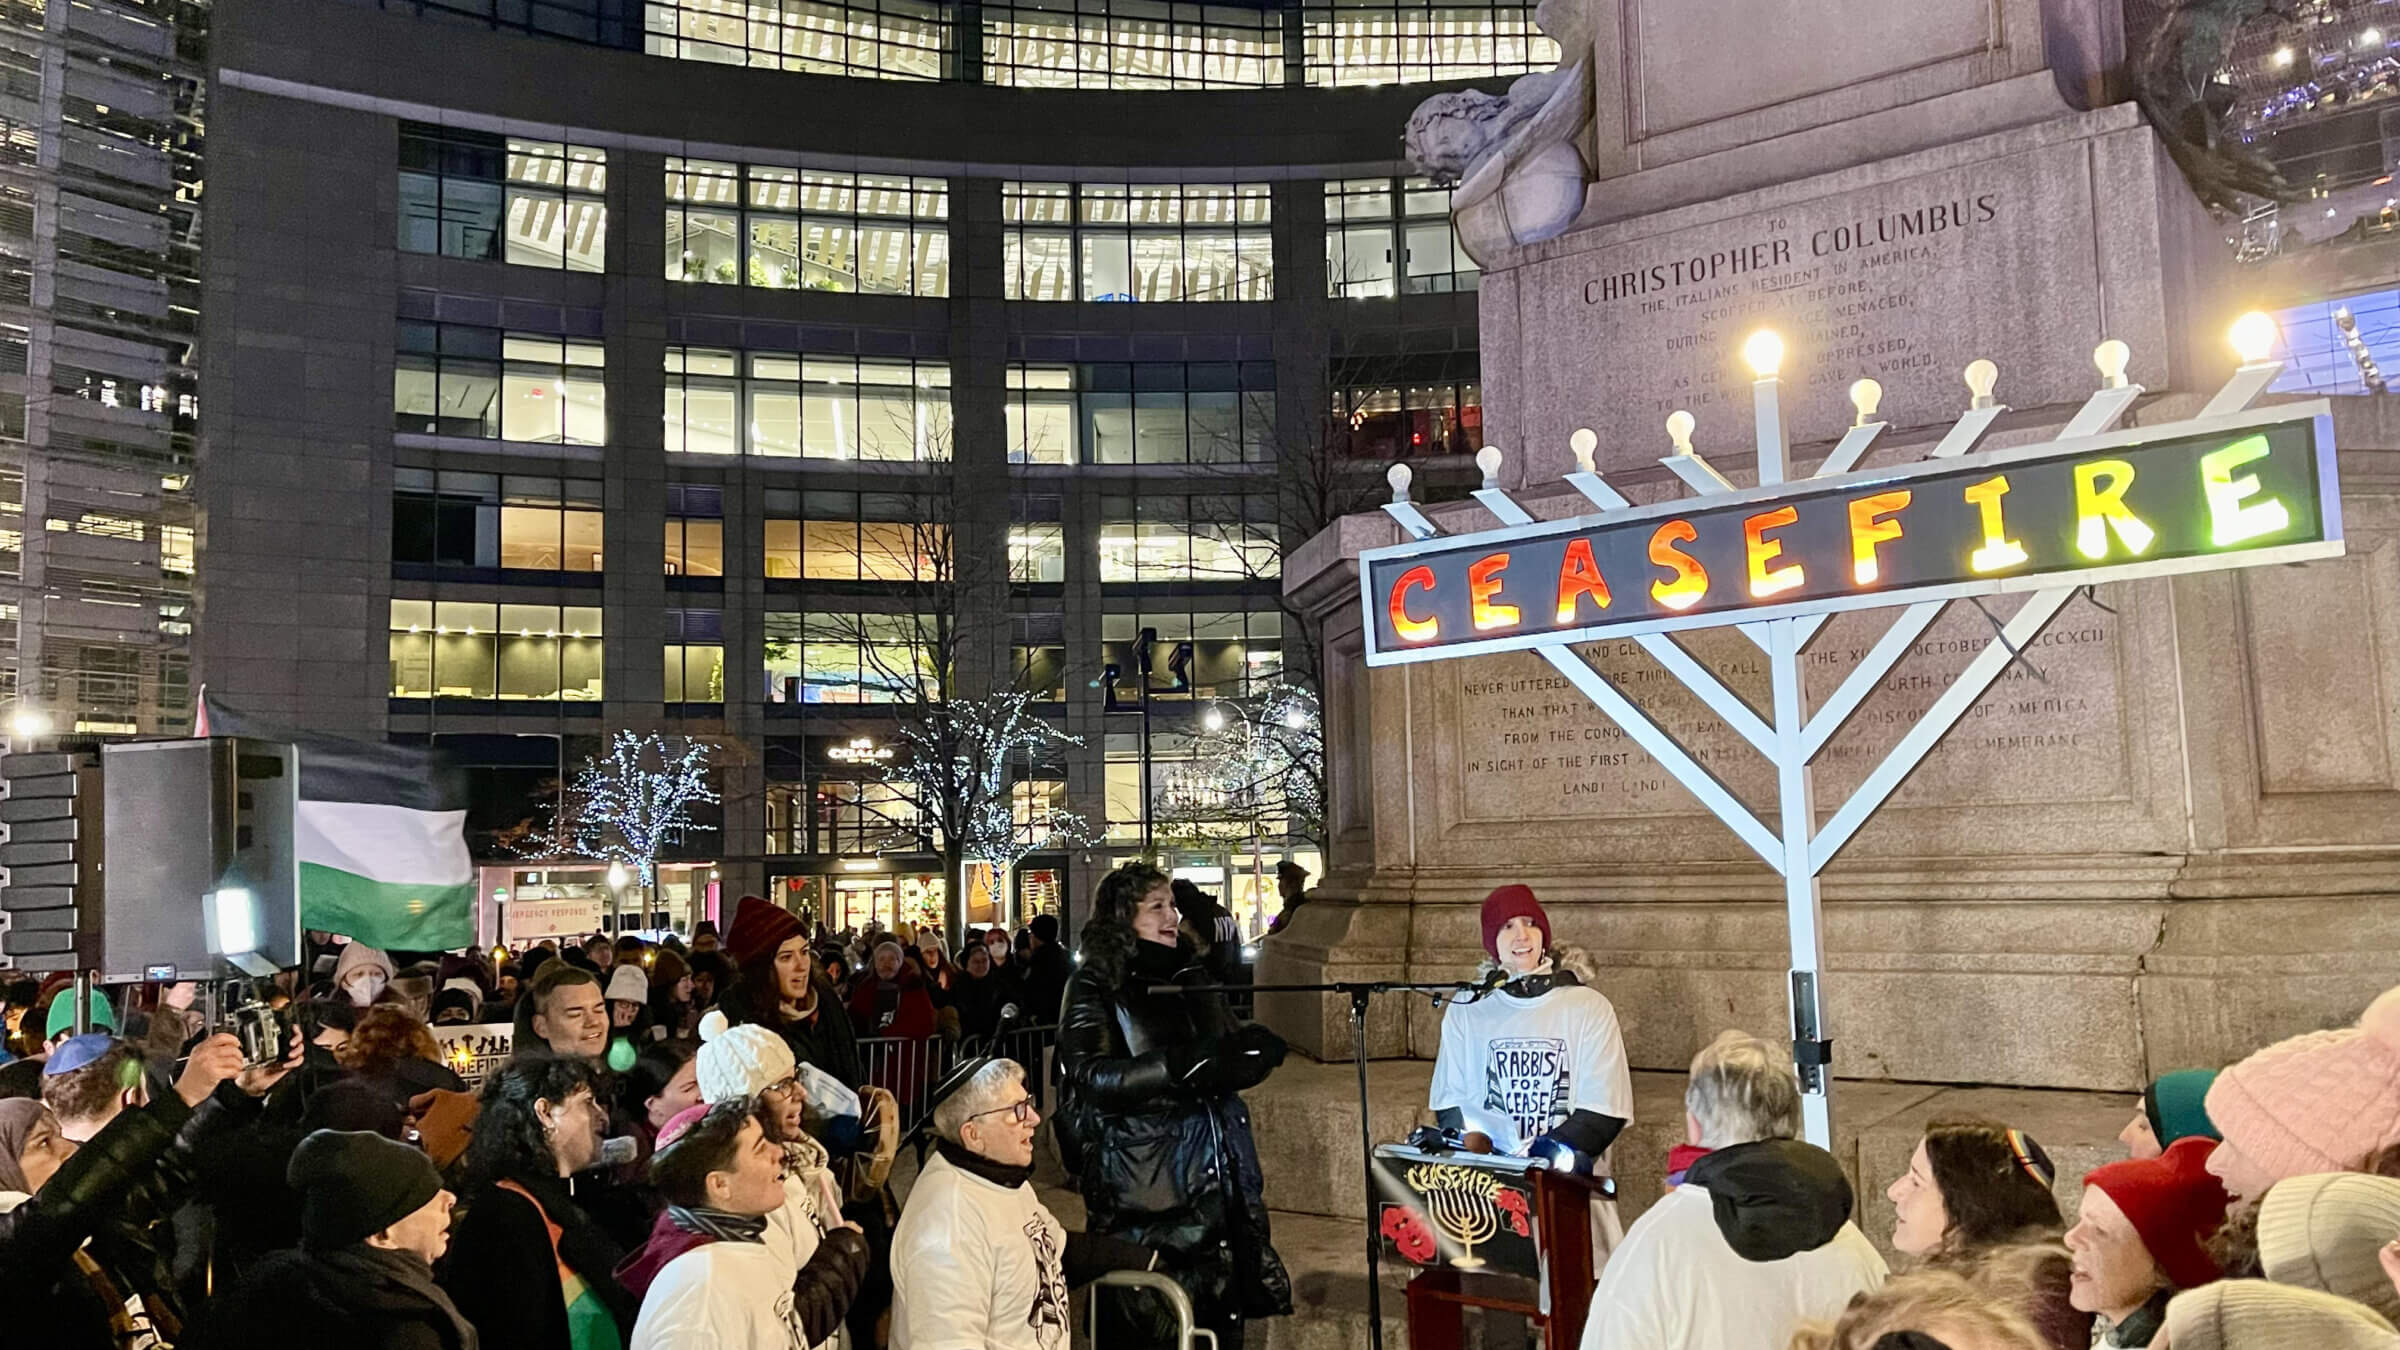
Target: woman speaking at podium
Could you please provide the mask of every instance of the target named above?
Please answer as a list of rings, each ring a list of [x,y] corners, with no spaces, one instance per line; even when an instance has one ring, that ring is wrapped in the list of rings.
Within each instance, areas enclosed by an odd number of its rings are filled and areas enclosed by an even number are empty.
[[[1489,958],[1478,972],[1484,995],[1452,1002],[1444,1015],[1429,1104],[1442,1128],[1463,1132],[1468,1149],[1544,1158],[1557,1168],[1605,1175],[1601,1156],[1632,1118],[1632,1090],[1623,1042],[1612,1004],[1588,983],[1592,973],[1583,953],[1573,948],[1553,949],[1549,918],[1529,887],[1511,883],[1489,893],[1480,910],[1483,945]]]

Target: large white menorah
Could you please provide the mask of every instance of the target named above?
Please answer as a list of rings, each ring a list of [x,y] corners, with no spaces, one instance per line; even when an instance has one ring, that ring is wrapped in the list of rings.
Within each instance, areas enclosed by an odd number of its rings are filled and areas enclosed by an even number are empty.
[[[1809,1141],[1831,1147],[1830,1036],[1819,979],[1823,956],[1819,875],[1949,730],[2091,578],[2041,583],[1999,630],[1819,828],[1809,764],[1957,595],[1977,593],[1968,586],[1909,603],[1836,688],[1811,711],[1803,657],[1833,609],[1875,604],[1871,596],[1815,612],[1746,620],[1725,616],[1692,621],[1730,624],[1764,652],[1771,675],[1771,706],[1762,714],[1689,653],[1663,623],[1627,625],[1626,635],[1754,748],[1777,771],[1773,811],[1763,819],[1574,647],[1590,637],[1565,630],[1507,644],[1539,654],[1766,862],[1785,882],[1790,949],[1791,1028]],[[2235,325],[2231,338],[2243,364],[2194,419],[2139,432],[2142,439],[2238,433],[2262,418],[2244,412],[2284,367],[2269,355],[2279,337],[2270,318],[2254,313]],[[1763,329],[1748,339],[1742,353],[1753,372],[1757,481],[1763,491],[1790,481],[1791,463],[1779,392],[1783,342]],[[2112,339],[2092,353],[2103,381],[2054,437],[2061,452],[2123,440],[2109,435],[2145,390],[2125,377],[2131,353]],[[2331,473],[2330,410],[2321,404],[2276,411],[2321,417],[2326,518],[2321,540],[2229,560],[2170,560],[2113,570],[2119,577],[2334,556],[2341,552],[2337,493]],[[1963,372],[1971,403],[1928,455],[1940,461],[1968,455],[2007,409],[1992,396],[2000,373],[1990,360],[1975,360]],[[1889,423],[1875,420],[1883,389],[1869,378],[1850,387],[1856,420],[1814,472],[1819,479],[1851,474]],[[1702,498],[1737,490],[1693,446],[1696,418],[1680,409],[1665,419],[1673,450],[1659,462]],[[1470,537],[1504,542],[1513,527],[1551,530],[1499,486],[1504,452],[1488,445],[1476,457],[1484,478],[1474,498],[1502,527]],[[1595,470],[1596,433],[1580,428],[1569,439],[1578,467],[1563,480],[1598,510],[1600,524],[1634,505]],[[1388,471],[1393,500],[1383,507],[1413,541],[1433,541],[1444,534],[1409,497],[1411,470],[1403,463]],[[1363,585],[1373,551],[1362,562],[1362,594],[1371,634],[1384,599]],[[1397,625],[1410,581],[1404,576],[1388,603]],[[1419,658],[1370,648],[1369,663]],[[1873,563],[1861,562],[1861,582],[1872,579]],[[1437,625],[1411,622],[1429,638]],[[1561,626],[1576,609],[1561,605]],[[1423,552],[1404,544],[1390,554]]]

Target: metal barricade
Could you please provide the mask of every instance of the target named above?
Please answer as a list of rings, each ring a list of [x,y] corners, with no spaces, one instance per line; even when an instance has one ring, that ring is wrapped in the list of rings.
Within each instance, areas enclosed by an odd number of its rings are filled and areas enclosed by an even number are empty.
[[[915,1129],[931,1110],[933,1089],[952,1066],[953,1046],[940,1036],[921,1038],[887,1037],[860,1038],[857,1042],[865,1082],[889,1091],[898,1105],[902,1138]]]
[[[1216,1350],[1218,1342],[1214,1331],[1197,1327],[1193,1307],[1187,1294],[1172,1278],[1152,1271],[1116,1271],[1101,1275],[1091,1286],[1087,1307],[1087,1333],[1098,1326],[1099,1295],[1102,1288],[1148,1289],[1166,1300],[1178,1324],[1177,1350],[1190,1350],[1203,1339],[1210,1350]]]

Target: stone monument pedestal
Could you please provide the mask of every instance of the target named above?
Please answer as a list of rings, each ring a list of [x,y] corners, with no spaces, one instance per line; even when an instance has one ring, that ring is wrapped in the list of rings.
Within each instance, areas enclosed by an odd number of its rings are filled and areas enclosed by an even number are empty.
[[[1824,874],[1824,985],[1836,1078],[2129,1091],[2165,1069],[2224,1063],[2278,1037],[2346,1021],[2400,975],[2400,435],[2377,399],[2335,399],[2349,555],[2323,563],[2107,584],[2070,602]],[[1846,391],[1861,376],[1882,384],[1885,431],[1863,468],[1921,459],[1968,401],[1959,371],[1977,357],[1997,362],[2004,415],[1986,448],[2050,439],[2099,383],[2090,354],[2104,337],[2130,344],[2130,377],[2150,391],[2123,426],[2189,418],[2234,365],[2223,334],[2244,303],[2220,238],[2131,104],[2078,109],[2042,65],[2036,5],[2003,0],[2027,25],[1928,65],[1878,45],[1836,90],[1825,73],[1762,72],[1789,100],[1754,108],[1723,88],[1678,102],[1652,78],[1677,52],[1625,45],[1643,24],[1682,31],[1684,11],[1621,0],[1594,39],[1603,58],[1638,56],[1621,88],[1601,88],[1588,156],[1600,173],[1576,229],[1488,262],[1481,298],[1486,441],[1508,451],[1500,485],[1542,520],[1582,514],[1587,504],[1561,481],[1576,427],[1598,432],[1597,468],[1636,503],[1687,494],[1659,465],[1670,410],[1697,416],[1696,447],[1739,485],[1753,439],[1743,337],[1773,326],[1788,344],[1781,384],[1798,472],[1821,460],[1854,416]],[[1361,660],[1357,553],[1400,539],[1380,514],[1341,520],[1285,560],[1286,596],[1322,618],[1331,846],[1319,898],[1263,949],[1258,981],[1466,978],[1480,955],[1476,903],[1498,883],[1527,882],[1549,907],[1558,939],[1593,952],[1636,1068],[1677,1072],[1721,1028],[1788,1033],[1788,947],[1781,882],[1562,677],[1528,653],[1367,670]],[[1955,602],[1814,762],[1818,817],[1827,816],[2022,602]],[[1772,798],[1773,774],[1751,748],[1629,641],[1581,650],[1755,810]],[[1263,995],[1262,1015],[1311,1055],[1349,1057],[1346,1000]],[[1821,699],[1893,619],[1888,609],[1834,617],[1807,652],[1811,688]],[[1678,640],[1755,709],[1768,704],[1764,664],[1741,634],[1715,629]],[[1392,997],[1373,1010],[1370,1054],[1431,1056],[1436,1014]],[[1908,6],[1909,41],[1968,44],[1990,4]],[[1446,534],[1497,524],[1479,504],[1428,508]],[[1695,0],[1737,27],[1742,0]]]

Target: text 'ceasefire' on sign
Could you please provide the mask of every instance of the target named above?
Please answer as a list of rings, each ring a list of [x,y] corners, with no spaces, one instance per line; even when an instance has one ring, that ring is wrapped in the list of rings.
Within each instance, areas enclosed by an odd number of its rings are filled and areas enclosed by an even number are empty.
[[[2329,410],[2312,402],[2226,418],[2208,430],[2146,440],[2140,430],[1988,453],[1370,550],[1360,559],[1372,665],[1855,608],[2337,555],[2342,537]]]

